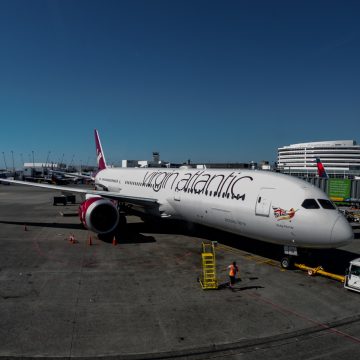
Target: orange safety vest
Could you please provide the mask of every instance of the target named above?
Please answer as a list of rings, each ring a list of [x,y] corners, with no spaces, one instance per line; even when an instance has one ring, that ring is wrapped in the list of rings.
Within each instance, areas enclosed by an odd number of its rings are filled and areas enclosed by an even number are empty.
[[[229,268],[230,269],[229,272],[229,276],[235,276],[235,275],[237,271],[237,267],[233,265],[230,265]]]

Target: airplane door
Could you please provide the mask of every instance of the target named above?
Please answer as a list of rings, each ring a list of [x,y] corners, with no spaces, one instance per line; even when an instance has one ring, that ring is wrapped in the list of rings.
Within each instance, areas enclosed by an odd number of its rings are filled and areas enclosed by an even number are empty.
[[[268,188],[262,188],[257,198],[255,209],[255,214],[259,216],[263,216],[268,217],[270,213],[270,211],[272,200],[272,196],[274,192],[274,189]]]

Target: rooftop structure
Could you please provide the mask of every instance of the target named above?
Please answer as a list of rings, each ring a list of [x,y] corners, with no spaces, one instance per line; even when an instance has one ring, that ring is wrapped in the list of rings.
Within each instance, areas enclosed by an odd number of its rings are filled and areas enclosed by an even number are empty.
[[[360,175],[360,146],[353,140],[337,140],[333,141],[328,141],[301,143],[291,145],[278,148],[278,159],[277,163],[278,169],[281,172],[299,176],[307,176],[312,177],[317,175],[316,158],[320,158],[327,172],[330,177],[345,177],[352,178]]]

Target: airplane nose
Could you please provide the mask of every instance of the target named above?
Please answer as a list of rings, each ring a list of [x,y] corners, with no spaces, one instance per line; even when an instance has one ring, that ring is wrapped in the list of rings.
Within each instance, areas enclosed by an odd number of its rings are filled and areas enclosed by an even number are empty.
[[[354,236],[354,234],[352,228],[348,222],[343,216],[339,216],[335,222],[333,227],[331,236],[331,240],[334,245],[337,244],[337,246],[343,246],[348,244],[353,240]]]

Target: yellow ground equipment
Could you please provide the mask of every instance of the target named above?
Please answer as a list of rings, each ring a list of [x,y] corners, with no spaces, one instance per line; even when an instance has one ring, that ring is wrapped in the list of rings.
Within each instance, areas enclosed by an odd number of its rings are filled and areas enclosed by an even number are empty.
[[[200,282],[203,289],[218,289],[218,281],[216,275],[216,261],[215,250],[216,242],[207,243],[203,242],[202,245],[202,273],[200,278]]]
[[[343,276],[327,272],[320,266],[319,266],[315,268],[310,267],[303,264],[299,264],[295,263],[294,266],[302,270],[307,271],[309,276],[314,276],[317,274],[331,278],[342,282],[343,284],[345,280],[345,276]]]

